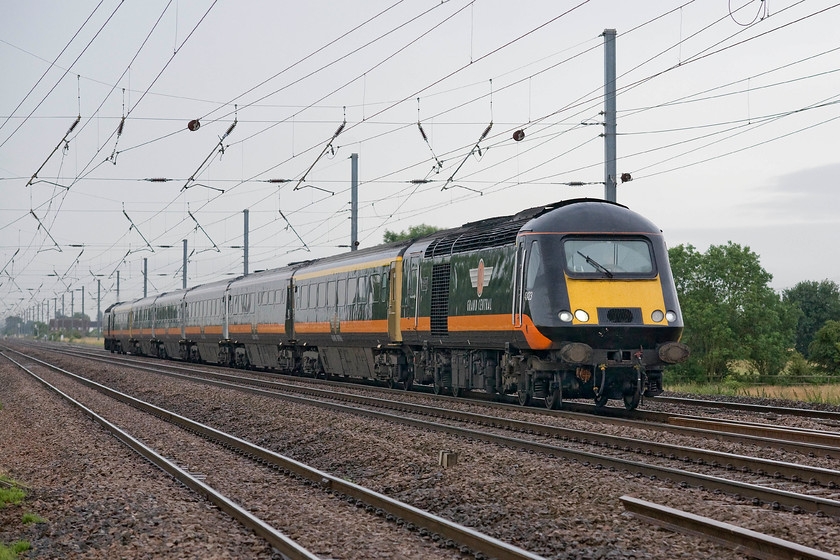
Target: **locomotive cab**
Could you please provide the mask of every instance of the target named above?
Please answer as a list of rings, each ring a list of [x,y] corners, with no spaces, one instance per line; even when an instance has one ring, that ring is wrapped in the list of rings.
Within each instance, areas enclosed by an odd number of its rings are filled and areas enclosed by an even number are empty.
[[[688,355],[688,349],[678,342],[684,326],[661,233],[652,223],[621,205],[603,202],[561,207],[533,220],[523,228],[517,241],[517,269],[520,275],[515,281],[515,320],[520,324],[523,341],[535,354],[529,383],[519,389],[544,393],[548,403],[561,396],[594,398],[601,405],[611,398],[623,399],[627,408],[636,408],[642,395],[653,396],[662,392],[662,370],[666,364],[682,362]]]

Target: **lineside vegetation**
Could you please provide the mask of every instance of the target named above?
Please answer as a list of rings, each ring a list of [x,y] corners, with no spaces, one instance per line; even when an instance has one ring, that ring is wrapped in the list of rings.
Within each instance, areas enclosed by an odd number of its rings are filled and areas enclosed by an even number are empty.
[[[667,368],[665,379],[667,389],[693,392],[766,396],[788,394],[766,386],[812,385],[809,391],[790,392],[791,395],[804,395],[817,402],[840,401],[840,388],[836,391],[815,390],[817,386],[840,383],[840,287],[833,281],[805,281],[780,293],[769,287],[772,276],[761,267],[758,255],[746,247],[730,242],[724,245],[714,245],[702,254],[691,245],[679,245],[668,251],[686,327],[682,339],[693,353],[687,362]]]
[[[17,506],[23,503],[27,495],[25,486],[4,474],[0,476],[0,508],[13,506]],[[7,545],[0,542],[0,560],[17,560],[20,554],[31,549],[31,544],[27,541],[21,540]],[[26,524],[46,522],[43,518],[33,513],[24,513],[22,516],[22,523]]]

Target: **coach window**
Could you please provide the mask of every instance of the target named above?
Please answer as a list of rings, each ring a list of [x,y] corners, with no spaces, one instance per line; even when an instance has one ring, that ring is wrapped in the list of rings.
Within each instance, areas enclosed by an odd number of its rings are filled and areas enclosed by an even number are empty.
[[[531,243],[531,249],[528,258],[527,271],[526,276],[525,289],[529,291],[533,290],[535,282],[541,266],[541,257],[540,246],[536,240]]]
[[[320,282],[317,286],[317,307],[321,308],[326,306],[326,288],[324,282]]]
[[[368,282],[369,280],[367,276],[360,276],[358,279],[358,301],[363,304],[368,301],[368,294],[369,286]]]
[[[342,279],[337,282],[337,300],[338,306],[346,306],[346,289],[347,283],[345,279]]]
[[[318,288],[317,284],[311,284],[309,287],[309,299],[308,308],[315,308],[317,305],[317,298]]]
[[[371,280],[371,288],[374,302],[378,302],[381,301],[382,294],[381,293],[381,289],[380,278],[378,274],[372,274],[370,278]]]
[[[355,303],[357,298],[357,279],[353,277],[347,278],[347,304],[351,305]]]
[[[336,281],[327,281],[327,306],[332,309],[335,305],[336,295]]]
[[[412,257],[409,271],[408,286],[408,297],[413,298],[416,296],[417,288],[417,278],[418,268],[417,257]]]

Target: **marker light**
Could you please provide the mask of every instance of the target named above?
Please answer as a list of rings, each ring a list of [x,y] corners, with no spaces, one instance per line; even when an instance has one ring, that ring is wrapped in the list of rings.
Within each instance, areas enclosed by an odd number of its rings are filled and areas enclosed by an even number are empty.
[[[670,310],[666,312],[665,317],[669,323],[674,322],[677,320],[677,316],[675,312]]]
[[[654,310],[651,315],[651,319],[654,323],[658,323],[662,321],[665,317],[665,314],[660,310]]]
[[[558,314],[559,319],[564,322],[570,322],[572,321],[573,317],[570,311],[564,310]]]
[[[581,309],[579,309],[575,311],[574,315],[577,320],[581,322],[587,322],[589,321],[589,317],[588,313]]]

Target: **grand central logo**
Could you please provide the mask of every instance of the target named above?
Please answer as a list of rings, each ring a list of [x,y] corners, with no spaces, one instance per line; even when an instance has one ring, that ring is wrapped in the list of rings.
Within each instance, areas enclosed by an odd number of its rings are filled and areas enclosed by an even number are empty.
[[[489,283],[492,277],[494,267],[485,267],[483,259],[480,259],[478,267],[470,270],[470,274],[471,284],[473,288],[476,288],[478,297],[481,297],[484,289]]]
[[[470,269],[470,278],[472,287],[476,289],[478,299],[473,299],[467,300],[466,305],[467,312],[486,311],[492,311],[492,298],[488,299],[481,299],[485,287],[488,286],[493,274],[494,267],[485,267],[483,259],[481,259],[477,268]]]

